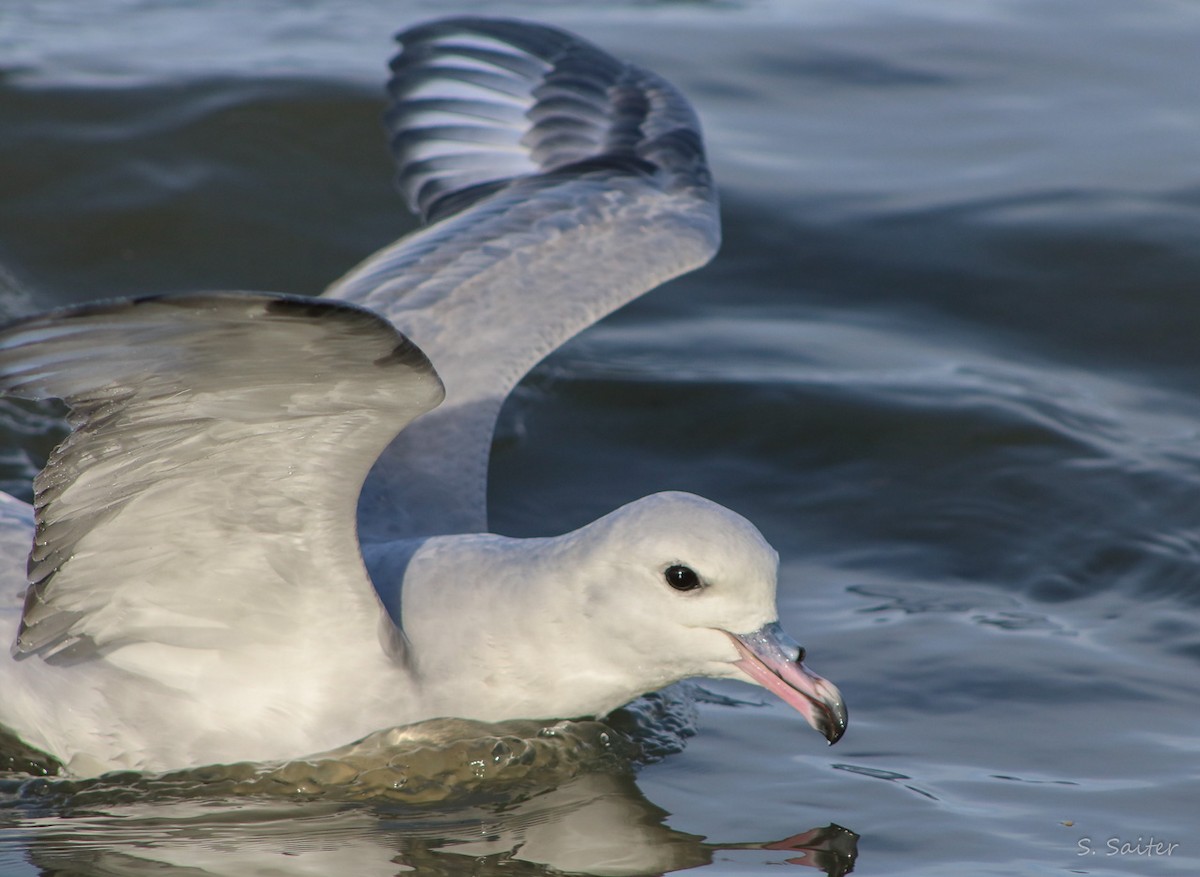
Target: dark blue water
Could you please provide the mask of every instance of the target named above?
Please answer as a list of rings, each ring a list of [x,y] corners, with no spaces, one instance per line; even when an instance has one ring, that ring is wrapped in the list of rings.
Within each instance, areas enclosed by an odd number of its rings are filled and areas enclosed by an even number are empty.
[[[1200,366],[1200,6],[1179,2],[616,3],[589,8],[543,3],[149,4],[51,0],[0,9],[0,262],[10,274],[9,311],[137,292],[233,287],[315,292],[362,256],[413,226],[388,186],[391,169],[376,124],[390,31],[448,9],[524,14],[567,26],[672,78],[698,106],[723,198],[726,246],[710,268],[661,288],[574,341],[540,367],[509,402],[497,436],[491,500],[495,528],[519,535],[563,530],[655,489],[682,488],[706,495],[752,518],[782,553],[781,616],[808,648],[810,665],[842,686],[852,715],[846,739],[830,750],[784,706],[737,684],[709,685],[686,750],[633,771],[588,763],[549,780],[452,805],[303,802],[219,795],[164,801],[142,792],[40,797],[28,789],[0,815],[0,873],[142,873],[148,862],[215,873],[545,873],[641,874],[708,865],[707,874],[777,873],[782,862],[833,869],[857,849],[856,874],[1194,874],[1200,867]],[[40,414],[5,410],[4,482],[16,491],[50,441]]]

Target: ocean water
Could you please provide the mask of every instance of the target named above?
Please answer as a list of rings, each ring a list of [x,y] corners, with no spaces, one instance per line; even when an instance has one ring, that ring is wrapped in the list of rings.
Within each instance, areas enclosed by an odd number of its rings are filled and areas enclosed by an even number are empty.
[[[0,10],[0,292],[7,314],[116,295],[219,287],[314,293],[367,253],[415,226],[388,185],[391,169],[377,122],[391,31],[449,10],[521,15],[563,25],[674,80],[698,107],[723,200],[725,246],[713,265],[655,291],[569,343],[530,375],[505,408],[494,448],[491,511],[496,530],[519,535],[563,531],[655,489],[691,489],[754,519],[781,553],[780,617],[809,650],[809,665],[841,686],[851,713],[847,736],[831,749],[784,705],[747,686],[703,682],[605,724],[479,728],[462,747],[409,746],[403,785],[347,794],[334,767],[286,766],[176,778],[116,777],[79,785],[9,773],[0,781],[0,874],[493,874],[651,874],[706,866],[705,874],[774,874],[804,866],[835,874],[1195,874],[1200,868],[1200,283],[1200,6],[1163,0],[804,2],[443,3],[427,2],[192,2],[9,0]],[[25,496],[32,468],[59,435],[47,411],[2,408],[1,486]]]

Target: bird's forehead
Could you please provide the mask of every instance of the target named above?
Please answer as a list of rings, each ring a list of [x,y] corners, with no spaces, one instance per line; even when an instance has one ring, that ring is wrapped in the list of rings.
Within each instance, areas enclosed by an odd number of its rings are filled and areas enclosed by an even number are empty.
[[[723,555],[738,555],[744,558],[753,557],[774,558],[773,550],[759,531],[750,521],[737,513],[711,502],[704,501],[688,509],[672,523],[676,534],[700,552],[710,551]]]
[[[693,566],[702,574],[712,577],[720,577],[731,574],[773,578],[778,556],[755,527],[739,515],[710,502],[696,503],[677,501],[666,503],[652,502],[621,523],[619,539],[630,558],[636,561],[654,563],[683,563]]]

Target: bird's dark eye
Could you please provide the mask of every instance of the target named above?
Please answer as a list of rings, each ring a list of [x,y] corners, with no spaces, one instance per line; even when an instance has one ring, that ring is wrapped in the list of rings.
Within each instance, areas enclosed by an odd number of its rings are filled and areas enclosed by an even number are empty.
[[[697,573],[689,567],[682,565],[672,565],[665,570],[664,576],[668,584],[673,588],[680,591],[691,591],[701,587],[701,580]]]

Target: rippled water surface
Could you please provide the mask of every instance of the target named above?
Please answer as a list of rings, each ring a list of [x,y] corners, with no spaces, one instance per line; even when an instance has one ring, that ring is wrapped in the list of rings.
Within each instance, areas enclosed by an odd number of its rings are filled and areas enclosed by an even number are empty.
[[[390,164],[376,123],[391,30],[449,9],[527,15],[567,26],[674,79],[699,107],[723,198],[726,244],[716,263],[635,303],[550,357],[510,400],[497,435],[491,502],[495,528],[518,535],[562,531],[655,489],[692,489],[748,515],[782,553],[781,618],[850,703],[850,732],[831,750],[782,703],[733,682],[680,690],[605,724],[534,724],[423,730],[332,761],[70,785],[9,772],[0,782],[0,875],[173,873],[654,873],[709,865],[706,874],[765,874],[796,867],[861,874],[1195,874],[1200,868],[1200,206],[1200,7],[1185,2],[987,2],[439,3],[137,3],[16,0],[0,8],[0,298],[9,313],[118,294],[216,287],[315,292],[362,256],[413,226],[389,186]],[[24,496],[33,465],[58,436],[49,412],[4,404],[0,482]]]

